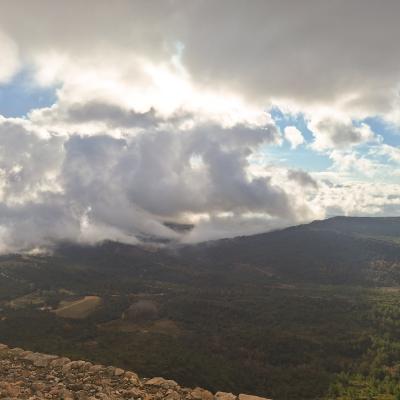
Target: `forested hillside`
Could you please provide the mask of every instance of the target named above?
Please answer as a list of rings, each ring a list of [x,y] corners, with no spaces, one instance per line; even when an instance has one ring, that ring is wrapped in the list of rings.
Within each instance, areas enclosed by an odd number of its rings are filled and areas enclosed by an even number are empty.
[[[192,387],[201,386],[213,391],[222,390],[237,393],[252,393],[275,399],[397,399],[400,392],[400,250],[397,219],[332,219],[270,233],[187,246],[133,246],[110,242],[95,247],[63,243],[50,255],[11,255],[2,257],[0,263],[0,342],[33,350],[113,365],[136,371],[144,376],[162,376]]]

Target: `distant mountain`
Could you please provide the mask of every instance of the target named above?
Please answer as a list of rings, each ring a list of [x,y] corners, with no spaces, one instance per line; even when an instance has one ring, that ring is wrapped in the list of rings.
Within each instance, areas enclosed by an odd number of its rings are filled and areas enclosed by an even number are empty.
[[[112,242],[106,242],[97,246],[84,246],[72,244],[64,244],[55,252],[69,262],[95,264],[98,268],[108,270],[111,265],[115,268],[128,268],[129,274],[147,274],[153,274],[155,280],[160,275],[169,280],[174,281],[204,279],[211,284],[251,282],[260,280],[294,282],[340,284],[389,285],[400,283],[400,218],[379,218],[335,217],[328,219],[266,233],[207,242],[194,245],[149,246],[135,246]]]
[[[327,230],[339,232],[345,234],[360,235],[366,237],[381,239],[387,239],[391,238],[400,241],[400,217],[335,217],[325,220],[319,221],[315,221],[308,225],[305,225],[312,229]]]
[[[204,268],[223,269],[253,273],[257,271],[267,273],[279,279],[309,282],[329,283],[391,284],[400,282],[400,218],[374,218],[337,217],[268,233],[204,243],[181,249],[181,256],[192,263]]]
[[[161,280],[174,283],[181,282],[216,286],[237,285],[248,283],[297,283],[354,284],[368,286],[387,286],[400,284],[400,218],[357,218],[338,217],[267,233],[201,243],[194,245],[172,245],[160,246],[148,244],[137,246],[108,241],[99,245],[91,246],[68,243],[60,244],[52,257],[48,258],[46,264],[61,264],[66,266],[85,265],[87,277],[96,274],[92,279],[110,281],[116,276],[130,278]],[[37,270],[41,280],[50,276],[55,280],[75,280],[73,267],[68,267],[55,274],[51,268],[44,274]]]

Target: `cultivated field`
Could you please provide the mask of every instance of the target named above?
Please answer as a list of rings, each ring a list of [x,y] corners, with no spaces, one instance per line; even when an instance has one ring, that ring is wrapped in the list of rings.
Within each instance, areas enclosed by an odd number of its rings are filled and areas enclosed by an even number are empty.
[[[78,319],[82,319],[87,317],[100,305],[102,301],[100,297],[96,296],[86,296],[78,300],[70,301],[65,301],[61,302],[59,308],[54,311],[56,315],[63,318]]]

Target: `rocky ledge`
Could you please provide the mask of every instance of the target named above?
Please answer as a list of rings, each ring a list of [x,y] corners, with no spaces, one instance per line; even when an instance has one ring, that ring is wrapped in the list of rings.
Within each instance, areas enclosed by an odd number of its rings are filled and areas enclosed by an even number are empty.
[[[27,399],[32,400],[43,399],[94,400],[98,399],[105,400],[117,399],[138,400],[157,400],[161,399],[176,400],[267,400],[260,397],[242,394],[237,396],[230,393],[220,392],[213,394],[205,389],[197,388],[193,389],[180,387],[175,381],[158,377],[150,379],[140,379],[136,373],[118,368],[109,366],[95,365],[86,361],[72,361],[68,358],[32,352],[17,348],[13,348],[0,344],[0,399]]]

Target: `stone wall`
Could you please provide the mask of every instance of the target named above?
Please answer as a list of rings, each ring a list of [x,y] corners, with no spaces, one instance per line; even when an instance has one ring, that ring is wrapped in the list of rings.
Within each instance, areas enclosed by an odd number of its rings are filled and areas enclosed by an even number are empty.
[[[72,361],[68,358],[30,352],[0,344],[0,399],[28,399],[33,400],[42,399],[93,400],[97,399],[106,400],[116,399],[139,400],[156,400],[160,399],[177,400],[183,399],[188,400],[267,400],[259,397],[242,394],[237,396],[230,393],[220,392],[213,394],[205,389],[197,388],[192,389],[181,387],[174,381],[158,377],[150,379],[140,379],[136,373],[118,368],[109,366],[95,365],[86,361]]]

